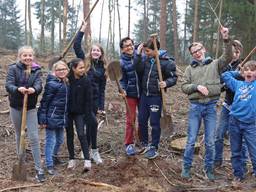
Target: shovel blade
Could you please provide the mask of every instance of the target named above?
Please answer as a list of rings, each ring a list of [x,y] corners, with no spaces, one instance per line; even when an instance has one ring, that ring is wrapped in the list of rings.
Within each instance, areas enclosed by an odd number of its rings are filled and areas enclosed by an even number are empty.
[[[26,166],[23,162],[23,164],[21,163],[17,163],[19,164],[14,164],[12,172],[12,180],[21,181],[26,181],[27,179],[27,171]]]
[[[174,129],[173,130],[173,126],[172,117],[170,115],[166,115],[166,116],[161,117],[160,121],[160,125],[163,133],[163,136],[167,136],[167,137],[171,135],[172,134]]]

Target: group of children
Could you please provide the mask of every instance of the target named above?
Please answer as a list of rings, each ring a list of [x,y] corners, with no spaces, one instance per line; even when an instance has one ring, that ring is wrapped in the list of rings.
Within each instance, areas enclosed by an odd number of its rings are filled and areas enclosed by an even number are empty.
[[[105,114],[104,107],[106,82],[107,78],[106,71],[107,64],[102,47],[97,44],[93,45],[87,57],[84,53],[81,43],[86,25],[85,23],[76,37],[74,47],[76,58],[67,63],[60,61],[55,62],[47,77],[43,95],[38,112],[36,108],[37,98],[42,91],[41,71],[39,66],[34,61],[34,52],[31,47],[25,46],[19,49],[17,62],[9,66],[6,82],[6,89],[9,94],[11,119],[16,131],[16,137],[17,153],[19,153],[20,131],[23,101],[24,94],[28,94],[27,131],[37,172],[36,177],[39,182],[45,181],[44,170],[41,162],[38,129],[38,124],[45,129],[45,164],[48,174],[55,175],[54,165],[61,162],[57,155],[64,140],[64,129],[66,129],[67,146],[69,155],[68,169],[74,169],[76,165],[74,147],[74,122],[84,159],[84,171],[89,171],[91,167],[91,159],[97,164],[102,164],[102,160],[97,147],[97,114]],[[194,152],[194,147],[202,120],[204,121],[205,147],[205,163],[204,170],[208,180],[215,180],[214,167],[222,165],[223,141],[224,136],[227,130],[230,135],[232,162],[235,178],[240,181],[244,179],[247,156],[247,146],[252,162],[254,176],[256,172],[256,146],[254,139],[256,135],[255,126],[255,97],[256,61],[249,61],[243,66],[241,72],[236,71],[242,50],[242,44],[238,41],[232,41],[229,37],[227,28],[222,27],[220,32],[224,41],[224,54],[219,58],[214,60],[205,56],[206,50],[200,42],[194,42],[188,47],[193,59],[190,65],[186,68],[185,75],[186,80],[182,85],[183,92],[188,95],[190,102],[190,108],[188,118],[188,137],[184,156],[181,177],[191,179],[191,170]],[[140,152],[148,159],[153,159],[157,157],[161,133],[160,121],[162,106],[161,89],[165,89],[175,85],[177,80],[175,61],[169,56],[165,50],[160,50],[160,43],[156,40],[157,47],[153,47],[155,43],[153,38],[149,38],[147,42],[140,44],[135,48],[132,38],[127,37],[120,40],[120,65],[122,72],[120,83],[122,87],[121,96],[126,98],[130,109],[126,111],[125,146],[125,151],[128,156],[137,155],[136,147],[135,134],[139,135]],[[216,111],[216,105],[221,92],[220,75],[226,71],[222,76],[225,85],[227,94],[220,119],[226,126],[222,124],[216,129],[217,116]],[[155,56],[159,57],[163,77],[163,81],[159,81]],[[135,133],[136,108],[138,111],[138,133]],[[148,120],[151,127],[151,140],[148,134]]]

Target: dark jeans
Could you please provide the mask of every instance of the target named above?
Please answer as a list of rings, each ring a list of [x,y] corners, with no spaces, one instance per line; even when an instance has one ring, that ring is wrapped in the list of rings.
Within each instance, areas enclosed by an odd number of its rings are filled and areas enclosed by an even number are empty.
[[[69,155],[69,159],[74,159],[75,154],[74,153],[74,133],[73,120],[75,123],[76,129],[79,141],[80,141],[81,146],[84,156],[85,159],[88,160],[90,159],[89,154],[88,144],[87,141],[85,128],[86,128],[85,124],[85,120],[84,115],[76,114],[69,114],[68,117],[68,126],[66,127],[67,139],[67,144]]]
[[[87,141],[89,147],[91,145],[92,150],[93,149],[97,149],[97,129],[98,125],[96,117],[96,113],[92,112],[90,117],[87,117],[86,120],[87,130],[86,128]]]
[[[231,153],[231,161],[234,174],[236,177],[243,178],[245,173],[245,171],[242,163],[242,155],[241,157],[242,151],[242,140],[244,139],[248,148],[249,153],[251,160],[253,168],[253,173],[256,174],[256,139],[255,141],[256,135],[256,122],[249,123],[245,123],[240,121],[234,117],[230,115],[230,133]]]
[[[150,118],[150,124],[152,128],[151,136],[152,138],[152,143],[151,145],[156,147],[157,149],[160,139],[161,132],[160,123],[160,119],[161,115],[162,105],[161,97],[159,96],[147,96],[143,94],[140,99],[139,110],[138,121],[139,119],[139,127],[141,135],[141,140],[144,145],[148,144],[148,121]]]

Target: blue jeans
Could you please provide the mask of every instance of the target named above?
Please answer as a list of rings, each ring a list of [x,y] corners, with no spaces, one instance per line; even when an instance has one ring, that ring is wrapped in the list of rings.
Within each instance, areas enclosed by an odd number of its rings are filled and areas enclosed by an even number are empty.
[[[227,108],[223,106],[222,109],[219,120],[219,124],[216,132],[215,149],[215,162],[219,162],[222,163],[223,159],[223,155],[224,139],[225,133],[226,135],[229,131],[229,121],[230,117],[229,112],[230,112]],[[243,166],[246,166],[248,158],[248,151],[247,146],[243,139],[242,149],[242,153],[241,155]]]
[[[192,103],[190,104],[190,108],[188,120],[188,131],[187,142],[186,147],[184,152],[183,165],[185,168],[189,168],[193,165],[192,164],[194,153],[194,148],[195,144],[202,120],[204,121],[205,137],[205,169],[211,169],[213,168],[214,158],[215,149],[214,145],[214,141],[216,125],[216,121],[217,117],[216,112],[216,100],[207,103],[201,104],[203,103]]]
[[[234,175],[237,177],[242,178],[244,177],[245,171],[242,162],[241,154],[242,150],[242,140],[244,139],[248,148],[253,168],[253,171],[255,175],[256,173],[256,127],[256,122],[250,123],[245,123],[240,121],[234,117],[230,115],[230,132],[231,152],[231,161]]]
[[[46,142],[45,143],[45,163],[46,167],[54,166],[53,165],[53,156],[57,156],[58,153],[60,148],[64,141],[64,129],[46,129],[46,133],[45,138]]]
[[[139,113],[138,117],[139,127],[141,134],[141,140],[144,145],[148,145],[148,120],[150,117],[150,124],[152,128],[151,136],[152,138],[152,143],[151,145],[156,147],[158,150],[158,147],[160,139],[161,132],[160,123],[161,114],[162,106],[162,101],[160,96],[147,96],[143,94],[140,99],[139,108]]]

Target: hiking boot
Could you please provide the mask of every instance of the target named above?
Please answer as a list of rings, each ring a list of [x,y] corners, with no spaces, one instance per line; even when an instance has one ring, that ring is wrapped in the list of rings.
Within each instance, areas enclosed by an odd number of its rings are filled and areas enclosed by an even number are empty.
[[[86,172],[91,170],[91,160],[84,160],[84,171]]]
[[[49,166],[48,168],[47,166],[47,171],[49,175],[55,175],[55,172],[53,166]]]
[[[145,158],[149,159],[153,159],[157,157],[158,155],[158,154],[157,150],[155,146],[150,146],[146,153],[144,154]]]
[[[128,156],[132,156],[136,154],[135,145],[134,144],[130,144],[126,146],[126,153]]]
[[[208,180],[209,179],[211,181],[215,180],[215,178],[214,174],[213,169],[209,168],[205,170],[204,169],[205,178],[206,176]]]
[[[75,160],[74,159],[70,159],[72,160],[69,160],[68,164],[67,169],[74,169],[76,164]]]
[[[61,165],[65,164],[65,161],[62,160],[57,157],[58,156],[53,156],[53,164],[56,165]]]
[[[185,179],[191,179],[190,167],[185,167],[183,166],[182,168],[181,177]]]
[[[35,177],[37,181],[38,182],[40,183],[45,181],[46,179],[45,178],[44,171],[43,170],[39,170],[39,172],[38,170]]]
[[[91,149],[91,157],[94,162],[98,165],[98,164],[102,164],[103,162],[103,160],[102,160],[98,151],[98,149]]]

